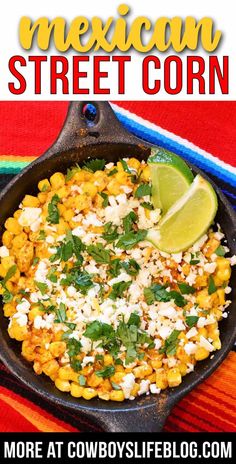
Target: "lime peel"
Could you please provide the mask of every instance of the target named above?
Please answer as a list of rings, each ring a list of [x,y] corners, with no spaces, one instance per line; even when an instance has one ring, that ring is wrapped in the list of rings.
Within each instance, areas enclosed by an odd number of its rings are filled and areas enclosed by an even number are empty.
[[[164,216],[156,229],[153,229],[148,232],[147,239],[155,246],[161,250],[170,253],[175,253],[183,251],[187,249],[195,243],[208,229],[215,217],[217,210],[218,203],[216,194],[211,184],[198,174],[188,190],[168,211]]]

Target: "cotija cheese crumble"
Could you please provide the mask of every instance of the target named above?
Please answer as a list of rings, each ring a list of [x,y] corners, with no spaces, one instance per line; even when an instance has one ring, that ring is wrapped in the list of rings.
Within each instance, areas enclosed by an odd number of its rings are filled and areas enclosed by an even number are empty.
[[[221,348],[218,321],[227,316],[226,309],[229,305],[231,265],[236,263],[235,257],[227,258],[229,250],[219,225],[211,229],[187,251],[175,254],[161,252],[146,240],[147,230],[157,226],[162,211],[153,209],[151,198],[151,185],[149,168],[145,162],[130,158],[106,164],[105,160],[91,160],[67,170],[67,175],[57,172],[48,179],[41,180],[38,185],[39,192],[36,196],[26,195],[15,214],[6,220],[0,251],[0,290],[4,303],[4,315],[9,318],[8,332],[10,337],[22,343],[22,356],[32,364],[35,373],[48,375],[59,390],[70,393],[73,397],[89,399],[96,397],[105,400],[122,401],[146,394],[159,394],[163,389],[180,385],[184,376],[194,370],[195,364]]]

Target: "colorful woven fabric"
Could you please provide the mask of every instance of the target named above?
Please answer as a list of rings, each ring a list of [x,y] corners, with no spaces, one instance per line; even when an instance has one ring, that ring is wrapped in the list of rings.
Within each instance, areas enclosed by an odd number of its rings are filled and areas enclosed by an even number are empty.
[[[114,109],[118,117],[127,129],[145,140],[169,148],[200,167],[212,177],[222,189],[236,209],[236,159],[235,155],[236,135],[236,102],[116,102]],[[0,102],[0,188],[9,182],[12,176],[47,149],[54,141],[63,124],[68,106],[67,102]],[[165,430],[173,432],[178,431],[236,431],[236,371],[235,367],[236,353],[232,352],[213,375],[175,406],[165,425]],[[43,400],[18,381],[4,366],[0,364],[0,431],[67,431],[100,431],[98,426],[89,424],[82,418],[72,412]]]

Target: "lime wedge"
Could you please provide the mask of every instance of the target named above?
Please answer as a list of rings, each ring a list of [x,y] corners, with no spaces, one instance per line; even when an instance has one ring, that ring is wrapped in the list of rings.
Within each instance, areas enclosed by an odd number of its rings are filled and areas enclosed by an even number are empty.
[[[193,175],[190,169],[182,159],[173,153],[161,148],[157,149],[156,148],[151,150],[151,154],[148,160],[148,162],[150,169],[152,184],[152,201],[155,208],[160,208],[164,215],[168,210],[188,189],[193,180]]]
[[[175,253],[186,250],[191,246],[206,232],[213,221],[216,214],[218,205],[216,193],[211,185],[203,178],[199,175],[197,175],[188,190],[169,210],[160,222],[158,228],[148,231],[147,239],[155,246],[161,250],[170,253]]]

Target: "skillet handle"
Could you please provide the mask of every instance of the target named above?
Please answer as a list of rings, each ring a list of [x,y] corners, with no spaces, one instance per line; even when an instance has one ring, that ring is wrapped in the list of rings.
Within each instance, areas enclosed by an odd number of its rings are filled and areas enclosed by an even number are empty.
[[[164,426],[166,420],[173,406],[167,403],[163,406],[157,399],[157,403],[151,406],[140,408],[121,410],[118,409],[106,411],[101,410],[97,411],[89,411],[89,416],[102,428],[104,432],[154,432],[161,432]]]
[[[122,127],[110,105],[107,101],[98,101],[88,102],[83,101],[79,102],[72,102],[70,103],[66,119],[62,129],[56,141],[50,149],[50,154],[78,148],[82,146],[87,145],[110,142],[114,142],[137,143],[137,139]],[[89,103],[92,104],[96,112],[95,119],[92,121],[88,119],[86,109]]]

